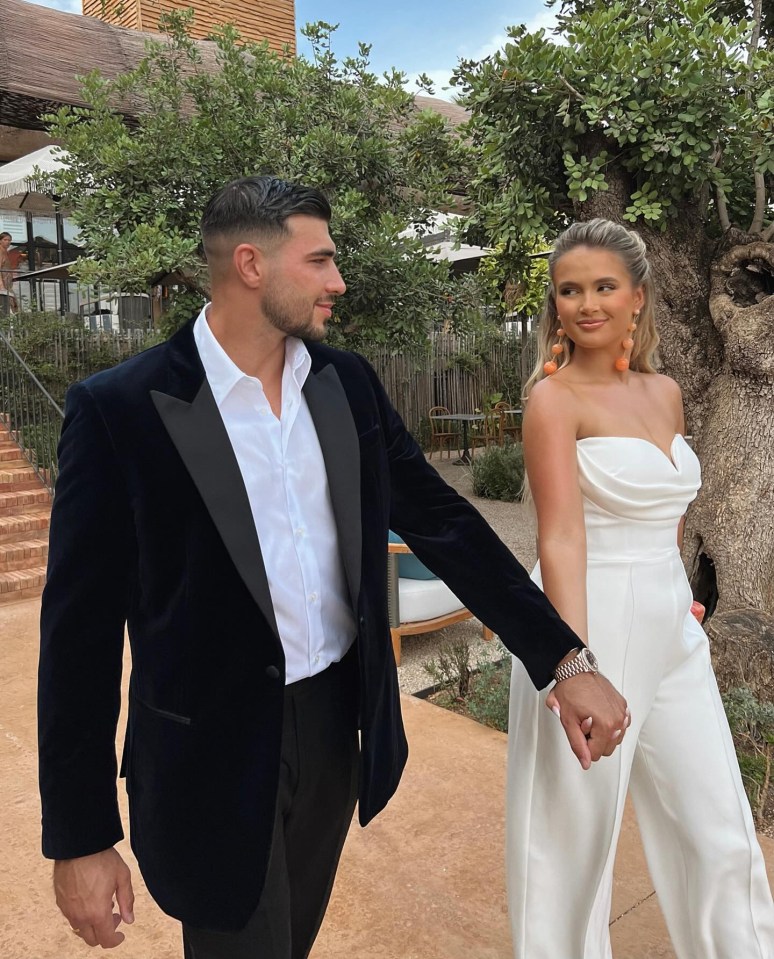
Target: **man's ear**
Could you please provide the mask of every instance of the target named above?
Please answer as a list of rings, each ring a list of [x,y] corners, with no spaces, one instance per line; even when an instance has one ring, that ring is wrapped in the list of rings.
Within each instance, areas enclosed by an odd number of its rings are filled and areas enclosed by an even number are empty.
[[[261,284],[266,267],[265,254],[255,245],[248,243],[241,243],[236,246],[232,255],[232,263],[237,274],[243,283],[251,289],[255,289]]]

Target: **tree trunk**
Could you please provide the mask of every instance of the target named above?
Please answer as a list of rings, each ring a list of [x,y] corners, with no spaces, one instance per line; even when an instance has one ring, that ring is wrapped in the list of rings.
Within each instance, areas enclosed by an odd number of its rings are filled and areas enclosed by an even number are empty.
[[[689,516],[690,526],[685,558],[695,586],[705,594],[696,597],[713,611],[715,590],[719,612],[749,607],[774,617],[774,348],[774,296],[766,293],[774,290],[774,245],[757,241],[735,245],[713,262],[711,269],[710,313],[723,345],[723,363],[717,370],[707,393],[705,422],[695,445],[703,466],[704,487]]]

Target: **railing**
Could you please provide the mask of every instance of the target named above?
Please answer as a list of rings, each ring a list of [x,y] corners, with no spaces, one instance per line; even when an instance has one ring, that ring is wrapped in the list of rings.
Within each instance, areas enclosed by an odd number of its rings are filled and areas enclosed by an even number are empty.
[[[53,495],[58,473],[57,446],[64,416],[63,412],[11,344],[5,334],[0,330],[0,415],[13,440],[20,446],[22,454],[30,463],[49,491]]]

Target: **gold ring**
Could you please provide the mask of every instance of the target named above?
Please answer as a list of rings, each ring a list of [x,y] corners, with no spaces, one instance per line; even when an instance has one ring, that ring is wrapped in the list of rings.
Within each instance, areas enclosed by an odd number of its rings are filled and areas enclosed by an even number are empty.
[[[70,927],[71,931],[72,932],[77,935],[78,934],[81,932],[80,928]]]

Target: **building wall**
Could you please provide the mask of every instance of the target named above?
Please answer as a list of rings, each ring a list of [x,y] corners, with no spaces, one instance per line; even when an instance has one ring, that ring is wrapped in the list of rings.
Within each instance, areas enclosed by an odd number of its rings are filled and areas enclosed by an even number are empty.
[[[195,17],[190,34],[197,39],[205,39],[217,24],[233,23],[244,39],[259,42],[267,40],[272,48],[280,52],[287,45],[294,54],[296,50],[294,0],[120,0],[82,0],[84,15],[95,17],[111,24],[134,30],[157,31],[160,13],[195,8]]]

